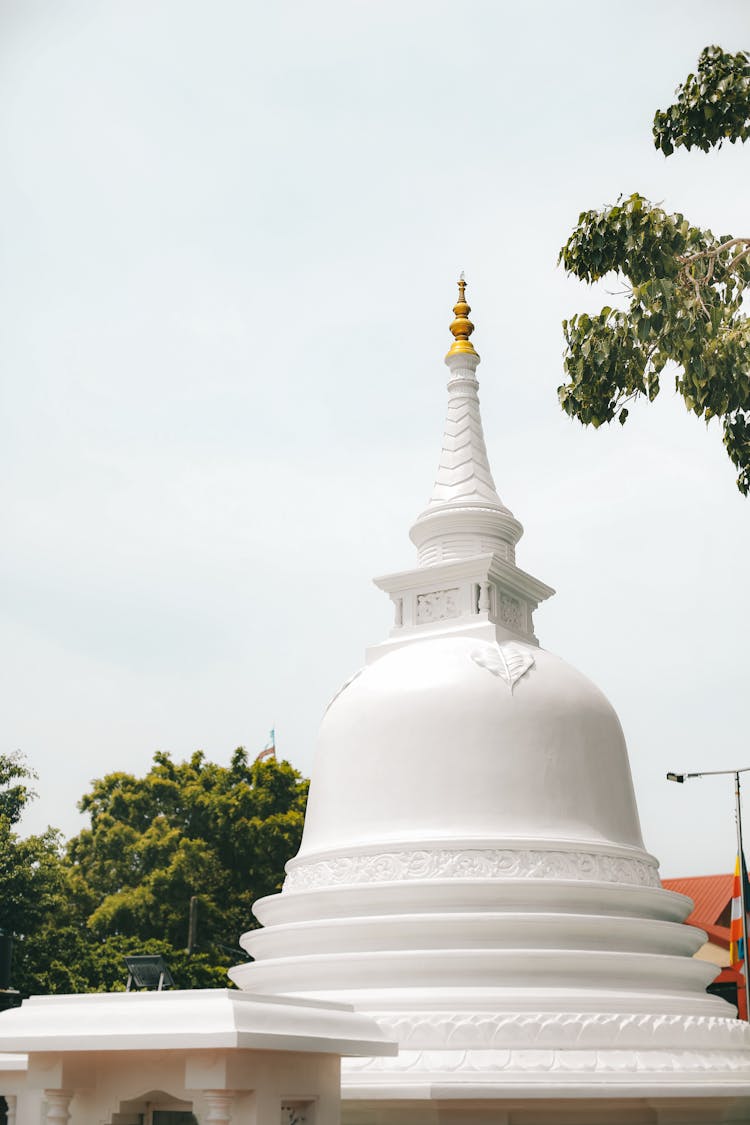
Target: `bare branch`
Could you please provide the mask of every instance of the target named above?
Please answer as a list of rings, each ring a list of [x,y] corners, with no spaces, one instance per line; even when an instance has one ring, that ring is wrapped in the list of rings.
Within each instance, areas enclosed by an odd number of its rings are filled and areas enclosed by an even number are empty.
[[[750,254],[750,244],[742,251],[731,260],[726,270],[730,271],[744,258],[748,257]],[[750,243],[750,239],[746,241]]]
[[[739,237],[728,240],[719,246],[709,250],[703,250],[687,255],[676,255],[676,259],[683,264],[687,264],[704,259],[715,259],[723,253],[737,245],[741,245],[746,248],[736,257],[740,259],[750,251],[750,237]]]

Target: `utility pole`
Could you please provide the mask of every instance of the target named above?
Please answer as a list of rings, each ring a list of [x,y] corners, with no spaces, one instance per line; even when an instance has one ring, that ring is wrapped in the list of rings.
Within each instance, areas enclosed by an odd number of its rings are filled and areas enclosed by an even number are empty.
[[[12,987],[12,962],[14,938],[12,933],[0,929],[0,1012],[19,1006],[21,1001],[19,992]]]
[[[197,932],[198,910],[198,897],[194,895],[190,897],[189,906],[189,919],[187,952],[190,956],[197,948]]]
[[[735,782],[735,812],[737,839],[737,846],[740,868],[740,894],[744,959],[743,971],[746,1008],[746,1020],[750,1023],[750,959],[748,947],[747,904],[745,881],[745,866],[743,844],[740,781],[740,773],[750,772],[750,767],[744,767],[739,769],[676,773],[671,771],[666,774],[667,780],[682,783],[686,780],[708,776],[720,776],[733,775]]]

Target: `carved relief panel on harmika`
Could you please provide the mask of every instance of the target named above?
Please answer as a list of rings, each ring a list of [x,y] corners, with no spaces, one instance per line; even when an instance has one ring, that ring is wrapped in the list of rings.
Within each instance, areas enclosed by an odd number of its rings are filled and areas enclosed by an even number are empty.
[[[460,612],[458,601],[459,591],[457,587],[452,589],[440,590],[417,595],[417,624],[439,621],[459,616]]]

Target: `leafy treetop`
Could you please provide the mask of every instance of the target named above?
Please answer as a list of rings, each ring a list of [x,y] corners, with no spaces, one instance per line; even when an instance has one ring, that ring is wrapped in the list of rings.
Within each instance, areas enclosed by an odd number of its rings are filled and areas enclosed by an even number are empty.
[[[227,768],[208,761],[200,751],[181,763],[160,752],[144,778],[120,771],[96,780],[79,805],[90,816],[90,825],[69,842],[66,854],[55,831],[22,840],[12,831],[8,815],[4,817],[2,779],[17,780],[32,776],[21,760],[0,759],[0,926],[17,934],[12,982],[23,994],[115,990],[125,988],[124,954],[161,952],[170,966],[178,987],[227,987],[226,969],[242,957],[236,943],[241,932],[252,925],[251,905],[258,898],[280,889],[285,863],[299,848],[308,783],[288,763],[269,760],[249,764],[244,749],[236,750]],[[198,898],[197,948],[186,950],[190,898]],[[19,795],[11,809],[25,803]]]
[[[141,779],[126,773],[112,773],[97,781],[78,806],[90,816],[91,826],[69,842],[69,856],[73,879],[90,929],[101,938],[118,935],[171,941],[177,948],[186,942],[189,898],[199,897],[199,929],[202,946],[235,949],[238,935],[251,924],[251,905],[258,898],[280,890],[285,862],[296,852],[301,838],[308,784],[288,763],[271,759],[249,764],[244,749],[236,750],[228,768],[208,761],[200,751],[184,762],[175,762],[167,753],[156,753],[151,770]]]
[[[35,773],[26,765],[22,755],[18,753],[4,755],[0,754],[0,816],[6,819],[11,826],[17,823],[26,805],[35,795],[25,782],[36,779]]]
[[[594,427],[617,418],[623,424],[628,416],[628,405],[640,396],[652,401],[660,391],[660,375],[669,362],[676,368],[675,386],[689,410],[708,421],[715,417],[722,422],[724,445],[738,471],[737,486],[745,496],[750,490],[750,322],[743,310],[743,298],[750,285],[750,237],[715,236],[712,231],[692,225],[681,213],[670,213],[636,193],[610,207],[582,212],[559,257],[568,272],[591,284],[613,273],[624,286],[626,309],[604,306],[597,315],[577,314],[562,323],[566,342],[564,365],[567,382],[557,390],[565,412]],[[678,103],[655,120],[657,143],[667,155],[677,143],[691,147],[702,134],[710,147],[718,138],[746,139],[750,122],[750,71],[746,52],[732,57],[716,48],[707,48],[700,57],[699,80],[692,75],[680,89]],[[704,98],[704,119],[710,123],[719,117],[721,132],[700,133],[696,106]],[[717,110],[716,91],[722,96],[730,87],[733,97]],[[731,80],[727,76],[728,59],[732,63]]]
[[[696,74],[690,74],[676,90],[677,101],[665,111],[657,111],[654,118],[653,131],[655,146],[669,157],[677,147],[684,146],[687,150],[697,147],[706,152],[715,146],[720,148],[724,141],[746,141],[750,135],[750,52],[742,51],[732,54],[725,52],[718,46],[708,46],[701,52]]]
[[[61,858],[61,841],[58,833],[51,829],[40,835],[21,837],[13,830],[34,793],[25,783],[36,776],[20,754],[0,755],[0,930],[21,935],[33,932],[45,919],[59,901],[64,882]]]

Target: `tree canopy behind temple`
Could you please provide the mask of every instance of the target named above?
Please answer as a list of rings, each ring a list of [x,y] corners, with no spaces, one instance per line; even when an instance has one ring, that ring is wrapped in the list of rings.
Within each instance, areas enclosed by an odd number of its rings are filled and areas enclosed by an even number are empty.
[[[112,773],[95,782],[78,806],[90,817],[90,826],[68,842],[67,856],[61,863],[62,892],[42,924],[25,934],[19,950],[16,986],[27,992],[98,990],[125,986],[124,953],[162,952],[180,987],[226,986],[226,968],[242,958],[237,945],[240,934],[253,925],[251,907],[255,899],[280,890],[286,861],[297,851],[301,837],[308,784],[288,763],[269,759],[249,765],[244,749],[236,750],[227,768],[208,761],[200,751],[184,762],[176,762],[166,753],[156,753],[151,769],[142,779],[125,772]],[[192,896],[198,897],[197,951],[187,955],[189,904]]]
[[[62,862],[62,843],[60,834],[51,829],[40,835],[21,837],[15,829],[25,807],[35,795],[29,785],[35,776],[19,754],[0,755],[0,928],[7,933],[29,934],[43,925],[49,914],[58,908],[65,884],[65,874]]]
[[[604,306],[597,315],[577,314],[564,321],[566,382],[558,390],[564,411],[595,428],[616,418],[624,424],[630,403],[643,396],[652,402],[659,392],[661,374],[668,365],[675,370],[675,386],[689,410],[708,421],[715,417],[721,421],[725,448],[738,471],[737,486],[744,495],[750,491],[750,322],[742,305],[750,284],[750,233],[737,237],[697,227],[681,214],[672,213],[635,193],[603,209],[584,211],[559,256],[567,271],[590,283],[614,273],[623,284],[626,308]],[[750,53],[743,51],[733,55],[709,46],[701,54],[696,75],[691,74],[676,91],[676,103],[654,117],[654,144],[668,157],[677,147],[709,149],[750,137]]]

